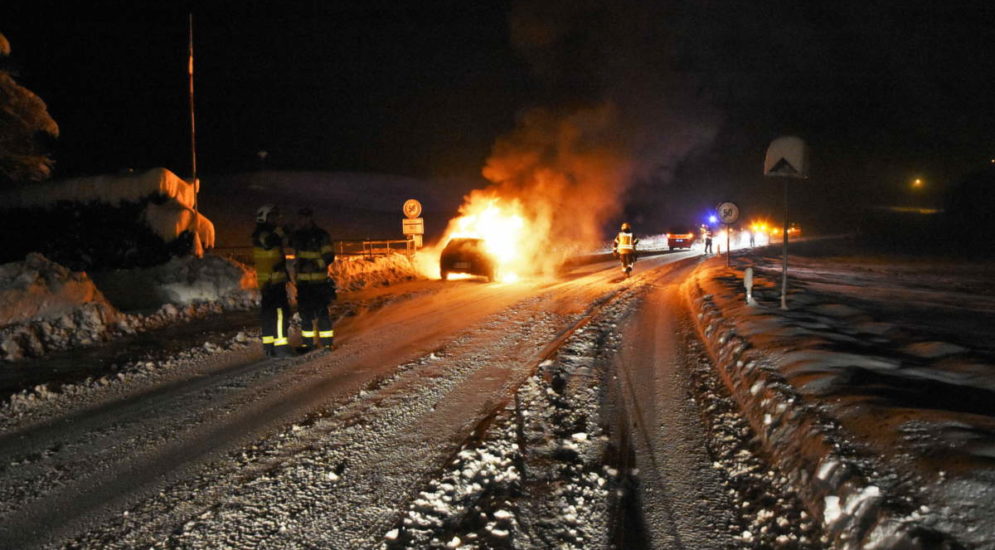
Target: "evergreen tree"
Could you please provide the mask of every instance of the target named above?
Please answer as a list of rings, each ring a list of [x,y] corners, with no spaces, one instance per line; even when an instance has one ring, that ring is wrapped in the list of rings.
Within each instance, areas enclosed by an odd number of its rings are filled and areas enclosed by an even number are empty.
[[[53,163],[46,150],[46,139],[58,136],[59,128],[48,112],[44,101],[28,89],[21,86],[15,81],[13,72],[7,60],[10,53],[10,45],[4,35],[0,33],[0,182],[7,183],[14,181],[40,181],[50,176]]]

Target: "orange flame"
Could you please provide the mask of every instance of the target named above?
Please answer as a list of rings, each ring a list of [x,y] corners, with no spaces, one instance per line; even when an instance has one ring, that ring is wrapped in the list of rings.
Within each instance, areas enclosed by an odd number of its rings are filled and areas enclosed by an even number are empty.
[[[458,237],[482,238],[497,264],[497,280],[510,281],[530,274],[551,274],[564,258],[580,250],[599,245],[603,239],[602,224],[620,210],[621,197],[632,173],[632,163],[627,157],[617,131],[617,111],[611,103],[595,107],[579,109],[562,116],[538,109],[527,113],[517,131],[498,140],[482,172],[492,183],[487,189],[474,191],[465,197],[457,218],[452,220],[437,248],[428,252],[429,263],[437,263],[438,255],[449,240]],[[436,265],[428,268],[437,273]]]

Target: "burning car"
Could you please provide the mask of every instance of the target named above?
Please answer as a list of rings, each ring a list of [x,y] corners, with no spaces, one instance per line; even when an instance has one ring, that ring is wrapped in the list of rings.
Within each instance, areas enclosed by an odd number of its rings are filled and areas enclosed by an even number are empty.
[[[671,250],[685,248],[690,249],[695,239],[695,233],[692,231],[688,231],[685,229],[677,229],[667,233],[668,247]]]
[[[450,273],[465,273],[485,277],[489,282],[495,280],[495,260],[488,252],[484,240],[477,238],[453,238],[447,244],[440,255],[440,272],[442,280],[447,280]]]

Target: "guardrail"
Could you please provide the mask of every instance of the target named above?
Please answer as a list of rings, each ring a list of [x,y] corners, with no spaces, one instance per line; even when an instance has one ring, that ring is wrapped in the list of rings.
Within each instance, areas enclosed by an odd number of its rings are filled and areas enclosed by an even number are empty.
[[[413,254],[415,250],[411,240],[342,240],[333,242],[333,250],[337,256],[363,256],[371,259],[375,257],[386,256],[392,254]],[[252,247],[248,246],[238,247],[219,247],[208,250],[208,253],[218,256],[229,258],[250,266],[253,262]]]

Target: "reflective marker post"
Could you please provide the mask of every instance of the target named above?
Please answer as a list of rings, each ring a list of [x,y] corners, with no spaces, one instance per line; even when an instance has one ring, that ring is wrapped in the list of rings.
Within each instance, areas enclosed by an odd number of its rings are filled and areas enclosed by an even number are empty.
[[[784,201],[784,218],[782,234],[783,251],[782,272],[781,309],[788,310],[786,301],[787,285],[788,257],[788,249],[789,237],[788,232],[789,226],[788,203],[788,182],[787,178],[782,178],[783,193]]]
[[[788,246],[789,239],[788,232],[789,226],[788,203],[788,178],[807,179],[808,175],[809,155],[809,150],[803,139],[793,136],[782,136],[772,141],[767,149],[764,164],[764,175],[782,178],[784,201],[784,223],[782,236],[783,250],[782,282],[781,297],[781,309],[788,309],[786,300],[787,290]]]

